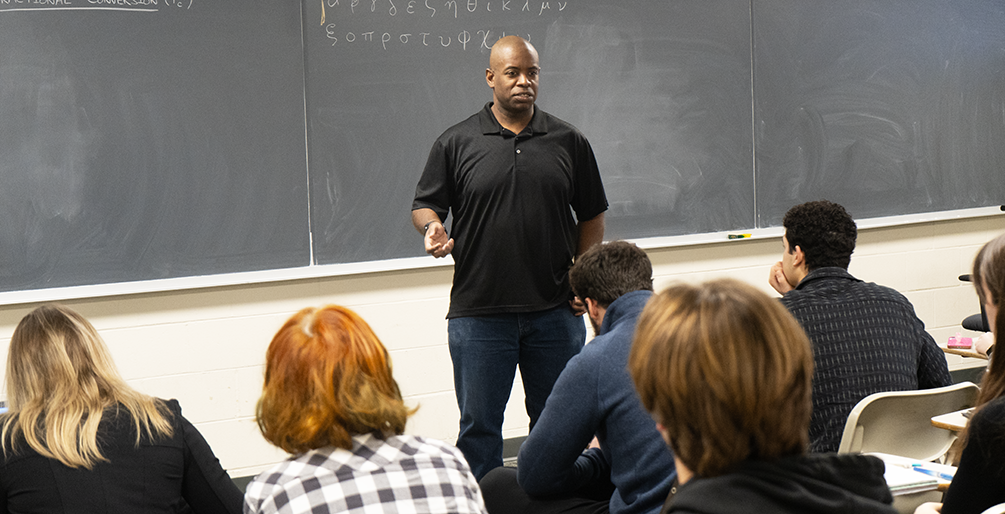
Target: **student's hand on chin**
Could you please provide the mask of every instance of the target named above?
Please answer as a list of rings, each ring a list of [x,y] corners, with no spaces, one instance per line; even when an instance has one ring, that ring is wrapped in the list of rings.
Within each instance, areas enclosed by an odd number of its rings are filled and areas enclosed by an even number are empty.
[[[771,287],[780,294],[784,295],[785,294],[793,289],[784,274],[782,262],[779,261],[772,266],[770,270],[768,282]]]

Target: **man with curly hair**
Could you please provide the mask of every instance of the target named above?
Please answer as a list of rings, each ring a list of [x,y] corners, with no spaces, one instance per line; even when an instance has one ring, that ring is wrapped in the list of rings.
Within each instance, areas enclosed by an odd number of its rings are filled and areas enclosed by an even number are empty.
[[[804,203],[791,208],[785,215],[782,260],[772,265],[768,283],[782,295],[781,301],[799,322],[812,342],[814,358],[813,391],[813,409],[810,427],[810,449],[814,452],[837,451],[848,414],[861,399],[875,392],[924,389],[949,385],[951,380],[944,355],[915,313],[912,304],[900,293],[890,288],[857,279],[847,271],[856,242],[857,228],[850,214],[840,205],[825,200]]]

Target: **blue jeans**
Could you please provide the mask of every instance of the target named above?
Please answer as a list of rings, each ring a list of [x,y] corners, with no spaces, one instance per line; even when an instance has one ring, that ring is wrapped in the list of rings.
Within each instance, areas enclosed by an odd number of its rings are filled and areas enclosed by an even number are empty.
[[[555,382],[569,360],[584,347],[586,330],[583,318],[575,316],[566,303],[555,308],[536,312],[455,318],[448,321],[449,348],[453,364],[455,390],[461,415],[457,446],[465,456],[476,478],[480,479],[491,470],[502,465],[502,427],[504,411],[509,398],[516,368],[519,364],[526,398],[525,404],[532,429],[542,411]]]

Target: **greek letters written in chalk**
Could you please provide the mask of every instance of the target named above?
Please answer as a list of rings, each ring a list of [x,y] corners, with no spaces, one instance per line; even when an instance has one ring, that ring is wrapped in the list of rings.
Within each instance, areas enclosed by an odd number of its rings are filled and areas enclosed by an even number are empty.
[[[474,49],[490,49],[494,42],[508,34],[487,29],[475,30],[461,26],[455,30],[431,30],[421,21],[433,18],[461,19],[468,15],[478,15],[478,21],[468,22],[481,25],[488,16],[490,24],[497,15],[501,21],[511,21],[521,17],[539,18],[549,14],[556,15],[569,8],[570,0],[559,1],[555,0],[322,0],[321,24],[326,37],[332,46],[351,44],[368,44],[383,50],[389,50],[396,47],[411,46],[434,48],[455,48],[464,51]],[[379,30],[380,21],[370,21],[375,17],[395,17],[415,20],[415,25],[403,29]],[[532,39],[530,34],[516,33],[524,38]]]
[[[385,50],[408,45],[435,48],[448,48],[453,47],[463,51],[473,49],[490,49],[497,40],[509,34],[487,30],[478,30],[474,32],[463,30],[456,34],[445,34],[426,32],[392,34],[388,32],[372,31],[340,33],[335,24],[329,24],[326,28],[326,34],[332,45],[341,44],[369,44],[376,45]],[[531,34],[518,34],[529,41],[533,40]]]
[[[543,16],[549,13],[566,11],[571,0],[395,0],[323,0],[322,5],[325,16],[337,14],[344,15],[386,14],[390,16],[409,15],[428,17],[448,16],[454,18],[458,18],[465,14],[486,13],[518,13]]]

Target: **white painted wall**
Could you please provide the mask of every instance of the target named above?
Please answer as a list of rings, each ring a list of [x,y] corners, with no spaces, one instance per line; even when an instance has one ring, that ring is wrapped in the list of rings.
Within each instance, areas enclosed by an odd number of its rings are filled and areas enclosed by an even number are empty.
[[[409,404],[421,406],[406,430],[452,442],[456,438],[458,415],[452,388],[452,372],[446,342],[446,314],[452,268],[442,267],[243,286],[68,301],[63,302],[89,318],[105,338],[124,377],[141,392],[180,400],[185,415],[200,429],[233,477],[253,475],[286,457],[260,437],[252,415],[261,387],[264,353],[270,339],[286,318],[303,307],[333,303],[349,306],[366,319],[391,352],[396,377]],[[959,321],[980,309],[973,289],[956,278],[967,271],[980,244],[1005,231],[1005,216],[988,217],[862,230],[850,270],[857,277],[893,287],[908,295],[933,336],[941,343],[960,330]],[[725,276],[743,279],[773,294],[766,282],[769,267],[780,257],[780,237],[650,250],[658,290],[676,280],[692,282]],[[10,336],[19,319],[38,304],[0,306],[0,357],[5,361]],[[525,435],[527,419],[523,412],[521,388],[516,384],[503,430],[506,437]],[[951,369],[978,364],[949,355]]]

